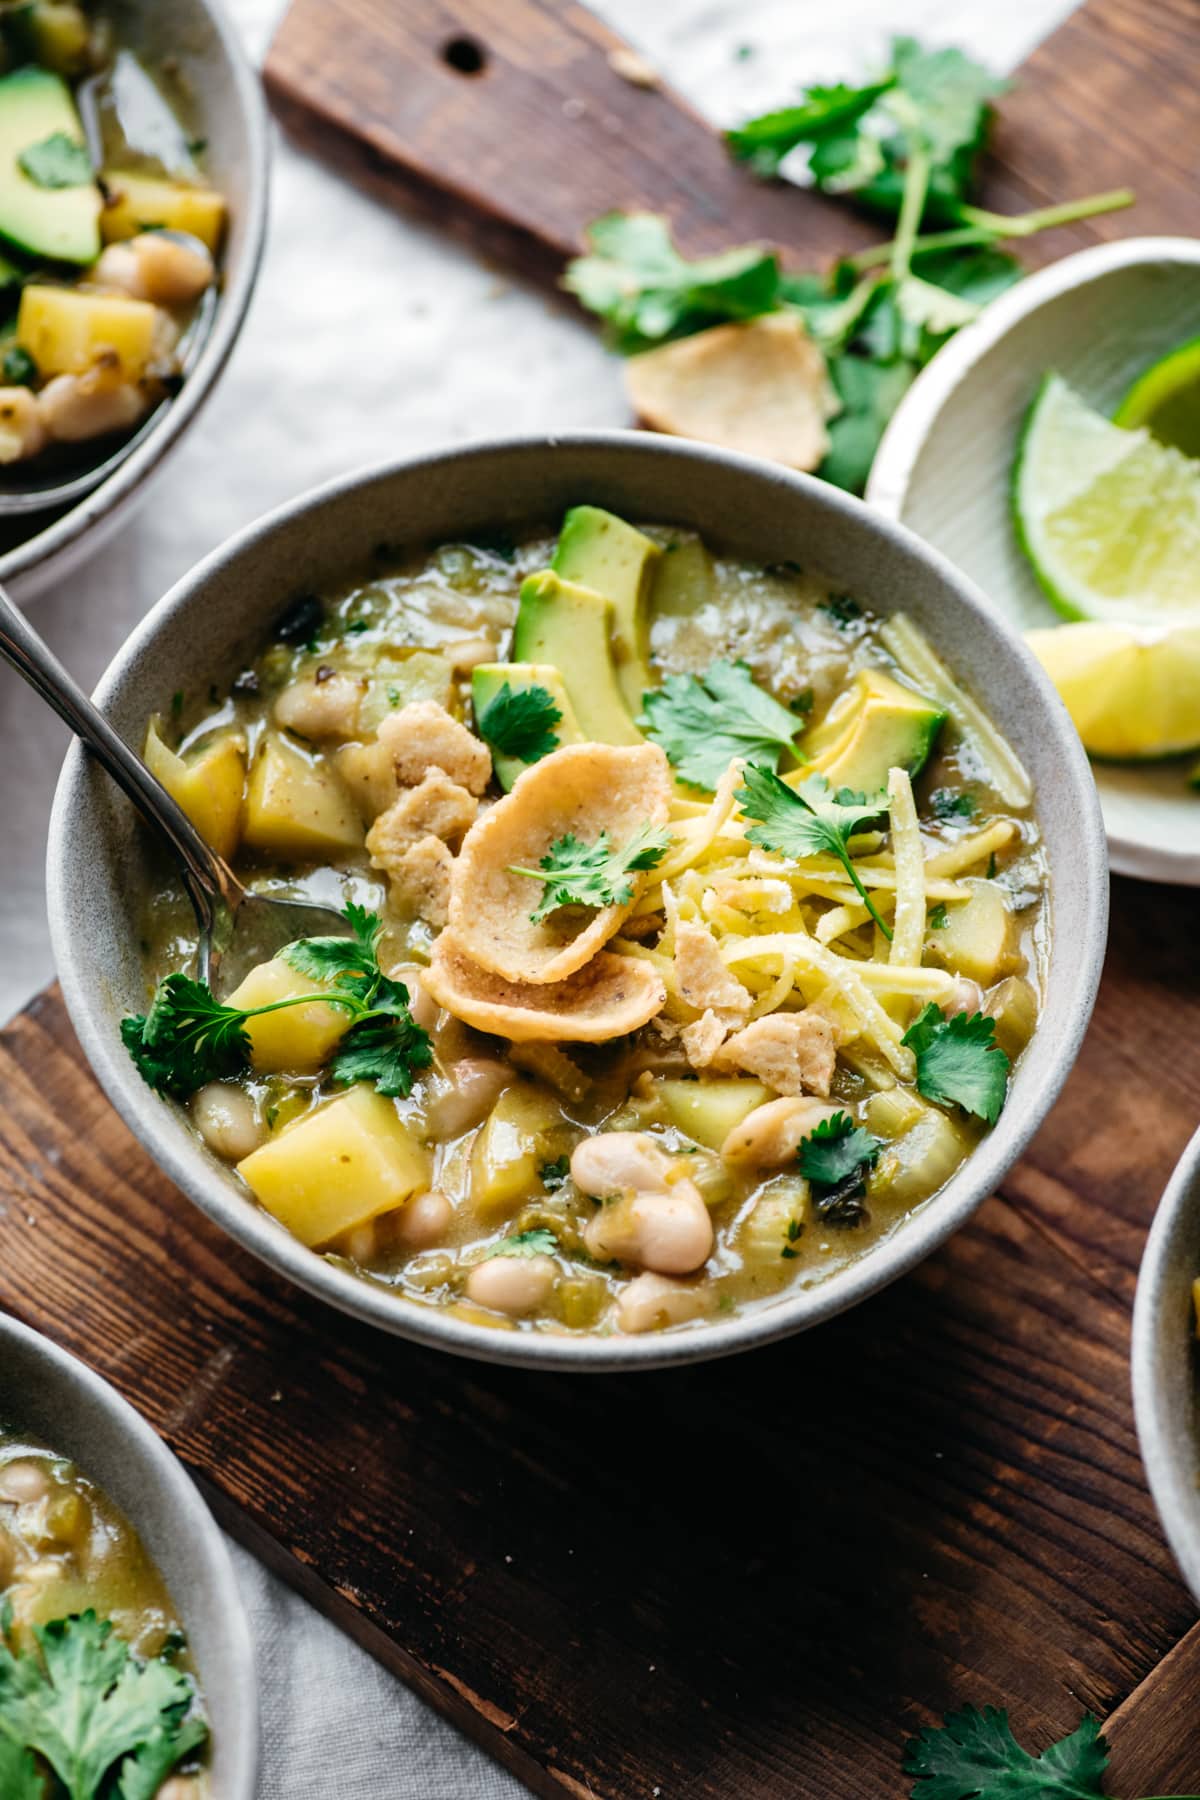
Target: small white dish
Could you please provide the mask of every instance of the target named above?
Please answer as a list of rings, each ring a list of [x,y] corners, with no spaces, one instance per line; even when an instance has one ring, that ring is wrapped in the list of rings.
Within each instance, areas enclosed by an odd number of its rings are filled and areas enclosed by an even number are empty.
[[[960,331],[918,377],[892,418],[873,464],[865,498],[881,512],[903,523],[950,559],[984,592],[994,613],[1018,631],[1062,622],[1042,593],[1016,540],[1010,514],[1011,470],[1023,419],[1044,373],[1057,371],[1091,403],[1110,414],[1140,372],[1200,330],[1200,239],[1162,237],[1129,239],[1088,249],[1030,276],[989,305],[979,320]],[[1185,761],[1139,765],[1094,762],[1113,870],[1151,880],[1200,885],[1200,799],[1184,785]]]

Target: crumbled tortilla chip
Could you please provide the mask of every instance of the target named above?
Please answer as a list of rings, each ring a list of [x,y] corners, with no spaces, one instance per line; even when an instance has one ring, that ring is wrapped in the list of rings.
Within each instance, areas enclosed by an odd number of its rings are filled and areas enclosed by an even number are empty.
[[[815,470],[830,449],[826,422],[840,410],[823,355],[795,314],[771,313],[747,322],[720,325],[629,358],[624,366],[627,391],[637,415],[654,429],[762,457],[802,470]]]
[[[471,827],[455,864],[448,921],[464,953],[481,968],[515,982],[557,983],[588,962],[613,934],[630,911],[647,876],[632,874],[633,895],[628,903],[586,912],[561,910],[536,923],[530,918],[540,899],[540,884],[529,876],[512,873],[512,866],[536,870],[553,843],[568,833],[591,845],[604,830],[614,845],[624,844],[646,825],[661,827],[667,820],[672,791],[670,769],[662,750],[652,744],[624,747],[584,744],[561,747],[524,771],[510,792]]]
[[[563,981],[535,984],[508,980],[473,963],[449,930],[438,938],[421,981],[427,993],[453,1016],[477,1029],[515,1041],[605,1042],[634,1030],[655,1015],[666,1001],[665,985],[650,964],[602,950]]]

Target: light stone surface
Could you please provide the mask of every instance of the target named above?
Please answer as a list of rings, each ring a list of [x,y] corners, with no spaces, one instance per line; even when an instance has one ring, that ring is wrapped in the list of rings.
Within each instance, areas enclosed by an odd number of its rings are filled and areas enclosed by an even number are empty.
[[[198,558],[248,521],[314,483],[373,460],[491,434],[627,424],[618,369],[588,328],[551,300],[506,279],[436,233],[392,214],[278,139],[265,266],[245,330],[221,385],[141,514],[67,586],[34,603],[34,622],[85,686],[94,682],[136,619]],[[238,1573],[256,1632],[263,1684],[265,1800],[368,1800],[506,1800],[525,1791],[244,1553],[236,1550]],[[883,54],[893,30],[965,45],[1001,70],[1013,67],[1070,9],[1069,0],[1025,0],[1001,9],[977,0],[844,0],[833,6],[799,5],[790,0],[597,0],[596,9],[718,124],[782,103],[805,81],[853,76]],[[65,739],[60,726],[8,671],[0,670],[1,831],[7,846],[0,896],[0,1018],[17,1008],[52,975],[44,909],[43,868],[47,816]],[[283,8],[280,0],[229,0],[253,54],[260,58]]]

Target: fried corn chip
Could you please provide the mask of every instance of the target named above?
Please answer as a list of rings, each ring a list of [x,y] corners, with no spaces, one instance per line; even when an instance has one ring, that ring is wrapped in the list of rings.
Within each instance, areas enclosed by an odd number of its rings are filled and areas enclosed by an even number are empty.
[[[666,989],[660,977],[650,964],[602,950],[563,981],[534,984],[508,980],[473,963],[449,930],[437,939],[429,967],[423,972],[422,983],[429,995],[453,1016],[477,1029],[515,1041],[604,1042],[631,1032],[654,1016],[665,1003]]]

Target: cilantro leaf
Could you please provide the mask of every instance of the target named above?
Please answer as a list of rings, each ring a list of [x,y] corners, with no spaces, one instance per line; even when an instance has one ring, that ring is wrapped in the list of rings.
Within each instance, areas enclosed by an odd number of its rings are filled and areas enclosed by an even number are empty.
[[[1088,1714],[1075,1732],[1035,1758],[1017,1744],[1004,1709],[968,1707],[956,1714],[947,1715],[942,1727],[927,1727],[905,1745],[903,1772],[916,1778],[911,1800],[1055,1800],[1079,1800],[1103,1794],[1102,1780],[1108,1761],[1108,1747],[1096,1720]]]
[[[946,904],[942,902],[934,906],[928,914],[928,923],[931,930],[944,930],[948,923],[948,914]]]
[[[506,681],[476,719],[477,731],[495,753],[516,758],[525,763],[536,762],[557,748],[560,740],[552,728],[561,722],[562,714],[549,691],[538,683],[515,691]]]
[[[568,1156],[564,1155],[541,1165],[539,1169],[539,1178],[545,1190],[552,1192],[562,1187],[568,1178],[570,1165]]]
[[[853,493],[862,494],[883,432],[918,371],[915,363],[905,360],[877,362],[855,354],[840,354],[829,359],[829,374],[841,402],[841,410],[828,424],[830,447],[818,471],[823,478]]]
[[[1005,1102],[1011,1061],[995,1040],[995,1020],[985,1015],[960,1012],[945,1019],[936,1005],[927,1004],[901,1040],[916,1054],[917,1088],[924,1097],[939,1104],[955,1104],[991,1125],[995,1123]]]
[[[71,1800],[93,1800],[112,1791],[116,1800],[148,1800],[179,1760],[206,1740],[207,1725],[192,1709],[196,1691],[190,1678],[161,1657],[144,1662],[134,1658],[127,1644],[92,1610],[33,1629],[37,1649],[15,1652],[0,1638],[0,1776],[12,1765],[24,1782],[24,1752],[33,1751],[47,1760]],[[16,1800],[41,1792],[40,1781],[36,1789],[2,1788]]]
[[[484,1260],[499,1256],[529,1257],[558,1252],[559,1244],[556,1234],[548,1228],[534,1228],[506,1237],[486,1250]]]
[[[346,1008],[352,1020],[330,1063],[331,1078],[338,1084],[370,1079],[387,1098],[409,1094],[415,1070],[428,1066],[432,1053],[428,1034],[410,1017],[407,988],[383,975],[376,952],[383,929],[381,917],[352,902],[343,911],[351,934],[297,940],[280,952],[281,959],[301,973],[330,984],[322,991],[288,998],[245,1009],[218,1002],[207,984],[179,973],[169,974],[159,985],[148,1015],[130,1015],[121,1022],[121,1038],[144,1079],[157,1091],[183,1101],[209,1081],[235,1079],[250,1067],[250,1041],[244,1025],[248,1018],[318,1001]]]
[[[749,163],[757,174],[768,176],[776,174],[784,157],[799,146],[854,126],[887,90],[894,78],[889,76],[880,81],[855,88],[842,83],[831,86],[814,85],[805,90],[799,103],[761,115],[726,133],[726,144],[735,159]]]
[[[829,853],[841,863],[873,920],[890,942],[893,933],[880,916],[853,863],[848,847],[850,837],[862,826],[877,818],[887,803],[884,794],[870,799],[846,789],[833,794],[823,776],[813,775],[794,789],[771,771],[752,764],[746,767],[736,798],[744,816],[760,822],[747,830],[748,839],[766,849],[793,859]]]
[[[798,1147],[799,1172],[811,1183],[813,1201],[819,1216],[835,1223],[854,1223],[861,1215],[866,1173],[878,1158],[880,1142],[842,1111],[822,1120]]]
[[[613,346],[627,356],[654,344],[728,320],[748,319],[776,308],[780,269],[774,251],[752,244],[693,261],[683,258],[674,247],[668,222],[657,214],[617,212],[602,215],[587,230],[589,253],[570,262],[562,283],[588,309],[605,319]]]
[[[84,144],[72,138],[65,131],[56,131],[44,139],[26,147],[18,153],[17,162],[21,170],[37,187],[50,190],[71,188],[90,184],[95,177],[91,158]]]
[[[530,918],[537,923],[559,907],[573,905],[600,907],[625,904],[634,896],[630,873],[653,868],[662,858],[670,844],[670,832],[644,825],[622,849],[612,846],[607,830],[602,830],[594,844],[588,846],[569,832],[553,842],[536,870],[510,865],[511,871],[544,883],[543,894]]]
[[[412,1019],[407,1007],[408,994],[401,984],[388,983],[403,998],[378,1007],[350,1028],[340,1042],[330,1064],[330,1075],[337,1085],[350,1085],[359,1081],[371,1081],[384,1097],[404,1097],[411,1093],[415,1071],[430,1066],[433,1048],[429,1034]]]
[[[210,1081],[225,1080],[242,1072],[248,1066],[249,1040],[244,1027],[245,1011],[219,1004],[207,984],[180,973],[172,973],[159,984],[148,1015],[126,1017],[121,1024],[121,1038],[146,1082],[154,1089],[182,1100]]]
[[[776,767],[782,751],[793,751],[797,733],[802,727],[796,716],[757,685],[744,662],[715,661],[703,675],[679,674],[669,676],[661,688],[645,693],[640,727],[663,749],[680,782],[712,792],[736,756]]]
[[[938,789],[933,792],[930,798],[930,804],[934,817],[941,821],[949,821],[958,818],[971,819],[977,811],[977,802],[974,795],[967,791],[958,791],[947,789]]]

